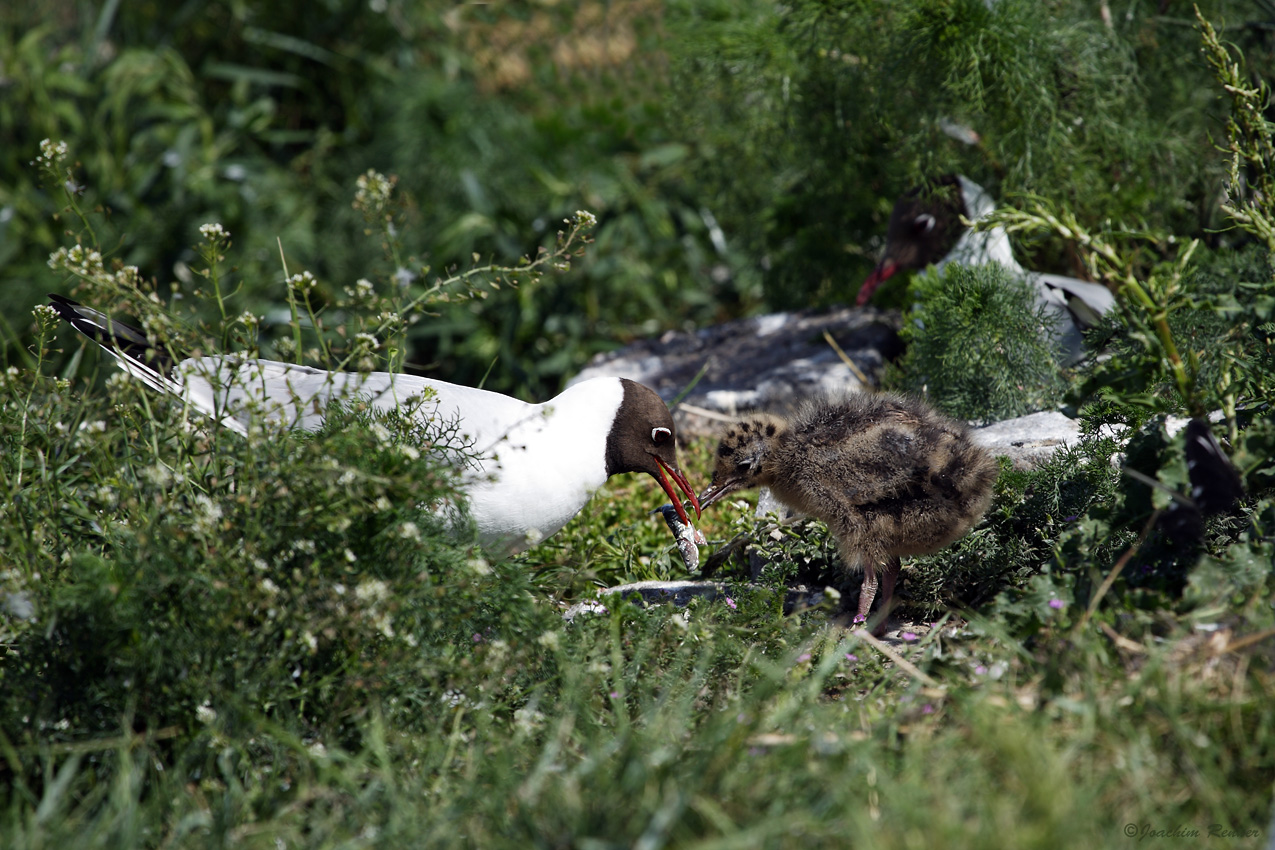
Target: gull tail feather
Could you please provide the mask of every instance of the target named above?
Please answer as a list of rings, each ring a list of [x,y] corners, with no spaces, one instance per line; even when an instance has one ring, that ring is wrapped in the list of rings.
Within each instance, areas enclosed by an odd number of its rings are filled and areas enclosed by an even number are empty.
[[[113,319],[107,314],[56,294],[49,294],[50,306],[77,331],[96,343],[101,349],[114,358],[126,373],[158,392],[172,394],[201,413],[221,422],[225,426],[242,435],[246,435],[247,430],[244,424],[228,416],[223,416],[197,394],[192,395],[184,382],[171,377],[175,363],[171,355],[148,337],[143,330]]]

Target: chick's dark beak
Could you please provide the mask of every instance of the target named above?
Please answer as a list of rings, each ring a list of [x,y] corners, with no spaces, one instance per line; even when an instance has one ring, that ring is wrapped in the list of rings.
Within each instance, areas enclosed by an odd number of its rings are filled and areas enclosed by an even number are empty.
[[[705,509],[723,498],[737,489],[739,485],[737,481],[729,479],[721,483],[715,483],[711,484],[700,494],[699,499],[701,507]]]
[[[652,455],[656,460],[660,474],[658,478],[660,484],[670,499],[682,522],[688,526],[692,523],[682,504],[682,497],[677,494],[669,480],[677,484],[690,500],[696,512],[698,518],[701,513],[701,504],[689,482],[681,471],[674,465],[669,464],[657,455]]]

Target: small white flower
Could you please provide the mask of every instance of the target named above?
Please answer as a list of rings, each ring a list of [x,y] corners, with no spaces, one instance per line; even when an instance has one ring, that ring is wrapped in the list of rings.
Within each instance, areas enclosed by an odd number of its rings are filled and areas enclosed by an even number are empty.
[[[61,164],[67,157],[69,150],[67,143],[63,141],[55,142],[47,138],[39,143],[40,152],[33,164],[44,167],[55,167]]]
[[[538,644],[552,650],[558,649],[560,645],[560,641],[559,634],[555,631],[546,631],[539,636],[536,640]]]
[[[204,703],[196,708],[196,719],[200,722],[206,725],[211,725],[218,717],[216,710],[211,707],[209,700],[205,700]]]
[[[396,177],[388,177],[370,168],[365,174],[359,176],[356,180],[355,206],[370,212],[381,212],[389,201],[397,179]]]
[[[300,294],[305,295],[311,292],[317,285],[317,281],[313,274],[308,271],[304,271],[290,276],[287,281],[288,285]]]
[[[220,223],[213,222],[204,224],[200,226],[199,231],[202,237],[208,241],[216,241],[222,239],[228,238],[229,234]]]
[[[264,591],[271,595],[276,595],[279,593],[280,589],[269,577],[262,579],[259,585]]]
[[[56,309],[48,304],[39,304],[33,308],[32,312],[39,324],[43,326],[50,327],[54,325],[59,319],[59,315]]]
[[[160,488],[164,488],[175,482],[176,476],[173,471],[164,466],[159,464],[155,464],[146,467],[141,470],[141,477],[154,486]]]
[[[385,582],[378,579],[370,579],[359,583],[355,590],[355,595],[360,601],[376,603],[384,600],[389,597],[389,590],[388,586]]]
[[[116,274],[116,279],[119,284],[126,288],[136,288],[140,283],[142,279],[140,270],[137,266],[123,266]]]
[[[209,534],[214,531],[218,522],[223,516],[221,507],[205,494],[197,494],[194,499],[195,507],[192,516],[192,528],[199,534]]]
[[[404,267],[398,267],[393,276],[395,282],[400,289],[406,289],[417,277],[415,273]]]
[[[530,733],[542,725],[545,718],[542,712],[525,706],[513,712],[516,726],[525,733]]]
[[[399,527],[398,534],[403,539],[414,541],[419,541],[421,538],[418,526],[414,522],[406,521]]]

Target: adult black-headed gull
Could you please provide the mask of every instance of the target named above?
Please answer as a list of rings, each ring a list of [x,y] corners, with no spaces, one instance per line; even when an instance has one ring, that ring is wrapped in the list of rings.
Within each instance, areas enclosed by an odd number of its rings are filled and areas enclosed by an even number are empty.
[[[333,372],[283,362],[224,355],[173,360],[141,331],[63,297],[50,294],[52,306],[69,323],[113,356],[127,373],[155,389],[181,398],[187,405],[243,436],[259,428],[318,430],[323,424],[329,402],[361,399],[380,411],[411,405],[414,417],[432,420],[453,430],[472,459],[462,474],[461,485],[484,548],[497,553],[512,553],[556,532],[572,518],[612,474],[645,471],[660,483],[684,523],[691,523],[673,483],[687,495],[698,513],[699,502],[677,463],[675,424],[665,404],[651,389],[624,378],[598,378],[572,386],[547,403],[531,404],[497,393],[404,374]]]
[[[976,231],[966,226],[961,218],[974,222],[989,216],[996,207],[988,192],[962,175],[946,175],[924,189],[912,189],[897,201],[889,221],[884,257],[862,285],[855,304],[864,306],[880,283],[902,270],[921,270],[933,264],[938,271],[950,262],[968,265],[999,263],[1034,286],[1037,300],[1055,320],[1053,332],[1064,361],[1075,362],[1083,354],[1082,331],[1097,324],[1116,303],[1112,293],[1102,285],[1058,275],[1025,271],[1015,260],[1007,233],[1000,227]]]

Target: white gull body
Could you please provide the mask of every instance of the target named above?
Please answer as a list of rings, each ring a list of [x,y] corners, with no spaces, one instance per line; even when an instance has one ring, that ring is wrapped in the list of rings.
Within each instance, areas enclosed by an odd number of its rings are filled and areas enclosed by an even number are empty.
[[[241,435],[282,430],[318,430],[324,423],[328,406],[335,401],[362,402],[379,411],[408,411],[416,424],[434,424],[449,442],[448,459],[465,456],[459,480],[484,549],[497,554],[511,554],[560,530],[615,472],[644,471],[656,478],[688,522],[668,477],[693,498],[693,492],[677,467],[672,419],[662,401],[650,389],[618,377],[598,378],[572,386],[547,403],[530,403],[493,392],[407,374],[335,372],[295,364],[230,355],[185,359],[168,368],[159,367],[136,354],[145,339],[141,332],[66,299],[54,298],[54,305],[77,329],[95,339],[129,374],[154,388],[178,397],[191,408]]]
[[[216,356],[183,361],[177,368],[183,375],[181,395],[191,406],[245,435],[253,425],[315,431],[322,427],[327,406],[336,399],[361,400],[380,412],[410,407],[416,420],[433,424],[441,431],[454,428],[451,445],[471,456],[461,474],[461,486],[468,499],[470,513],[485,549],[505,553],[517,551],[560,530],[607,480],[606,441],[623,400],[624,389],[618,378],[599,378],[569,389],[547,403],[533,404],[493,392],[405,374],[332,372],[275,361]]]

